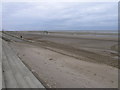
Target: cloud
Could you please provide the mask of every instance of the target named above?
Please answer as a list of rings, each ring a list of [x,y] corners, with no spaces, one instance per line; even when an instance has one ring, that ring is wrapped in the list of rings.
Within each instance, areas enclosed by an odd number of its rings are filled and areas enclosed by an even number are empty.
[[[3,0],[3,2],[118,2],[120,0]]]
[[[88,2],[90,3],[82,2],[48,2],[30,3],[21,2],[23,3],[17,3],[13,2],[15,3],[3,3],[3,28],[7,29],[8,30],[46,30],[44,29],[51,30],[78,30],[87,29],[93,30],[98,29],[98,30],[102,29],[109,30],[107,29],[113,30],[113,29],[117,30],[118,13],[117,7],[118,9],[117,3],[105,2]]]

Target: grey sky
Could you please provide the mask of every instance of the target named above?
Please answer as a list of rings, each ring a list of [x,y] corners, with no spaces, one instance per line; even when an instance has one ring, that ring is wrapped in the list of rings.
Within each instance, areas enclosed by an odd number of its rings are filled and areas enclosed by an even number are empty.
[[[7,2],[2,4],[3,6],[2,12],[3,18],[3,22],[2,22],[4,30],[117,30],[118,28],[118,6],[117,2],[62,2],[39,2],[40,3],[34,2],[11,2]]]

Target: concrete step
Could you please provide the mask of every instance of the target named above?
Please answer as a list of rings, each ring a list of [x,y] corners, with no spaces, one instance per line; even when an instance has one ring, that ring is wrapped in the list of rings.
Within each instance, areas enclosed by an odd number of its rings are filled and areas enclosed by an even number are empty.
[[[0,85],[0,89],[2,89],[2,79],[3,81],[2,76],[2,38],[1,40],[2,36],[2,33],[0,31],[0,82],[1,80]]]
[[[14,79],[14,74],[13,73],[10,65],[7,59],[6,54],[3,50],[2,54],[2,58],[3,68],[4,73],[3,71],[4,80],[6,88],[18,88],[17,82],[15,78]]]
[[[22,62],[14,52],[9,45],[8,45],[5,41],[3,47],[5,53],[4,53],[3,57],[4,55],[4,63],[3,67],[5,68],[5,72],[4,74],[6,74],[6,70],[9,71],[5,67],[7,66],[5,65],[9,66],[10,70],[9,70],[12,76],[10,77],[14,76],[13,77],[15,81],[12,80],[12,79],[6,82],[6,80],[5,83],[7,88],[8,88],[12,87],[13,89],[13,84],[11,85],[10,83],[6,83],[12,81],[13,81],[12,83],[16,82],[17,85],[14,86],[17,86],[19,88],[44,88],[44,87],[40,82],[31,72]],[[5,79],[7,77],[9,77],[5,75]]]

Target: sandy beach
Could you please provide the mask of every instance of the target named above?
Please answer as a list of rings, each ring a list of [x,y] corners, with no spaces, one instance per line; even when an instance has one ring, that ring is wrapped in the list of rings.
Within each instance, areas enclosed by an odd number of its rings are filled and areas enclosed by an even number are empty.
[[[97,35],[87,36],[78,35],[62,34],[62,35],[57,32],[56,34],[50,33],[38,33],[37,31],[37,34],[32,32],[8,32],[15,36],[20,37],[22,34],[22,37],[26,40],[31,42],[27,42],[23,41],[24,42],[15,41],[11,42],[10,45],[17,54],[22,61],[26,64],[33,73],[35,73],[42,82],[46,87],[59,88],[117,88],[118,86],[118,55],[117,51],[118,49],[117,45],[118,45],[117,37],[112,37],[108,35],[103,37],[95,36]]]
[[[0,64],[2,68],[0,70],[1,74],[0,79],[2,79],[2,83],[0,83],[0,87],[8,89],[10,88],[14,88],[43,89],[49,90],[50,89],[65,89],[63,88],[70,89],[93,89],[91,88],[98,89],[111,89],[111,90],[119,88],[119,81],[118,72],[120,68],[119,61],[120,54],[119,52],[120,44],[119,46],[120,31],[119,33],[120,27],[120,18],[118,17],[120,13],[120,3],[116,0],[2,0],[1,8],[1,31],[2,35],[0,36],[2,40],[2,48],[0,48],[2,51]]]

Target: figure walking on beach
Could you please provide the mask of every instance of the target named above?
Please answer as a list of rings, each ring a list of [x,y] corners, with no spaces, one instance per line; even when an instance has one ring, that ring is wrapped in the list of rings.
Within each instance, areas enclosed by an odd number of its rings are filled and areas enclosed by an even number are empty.
[[[21,36],[20,36],[21,38],[23,37]]]

